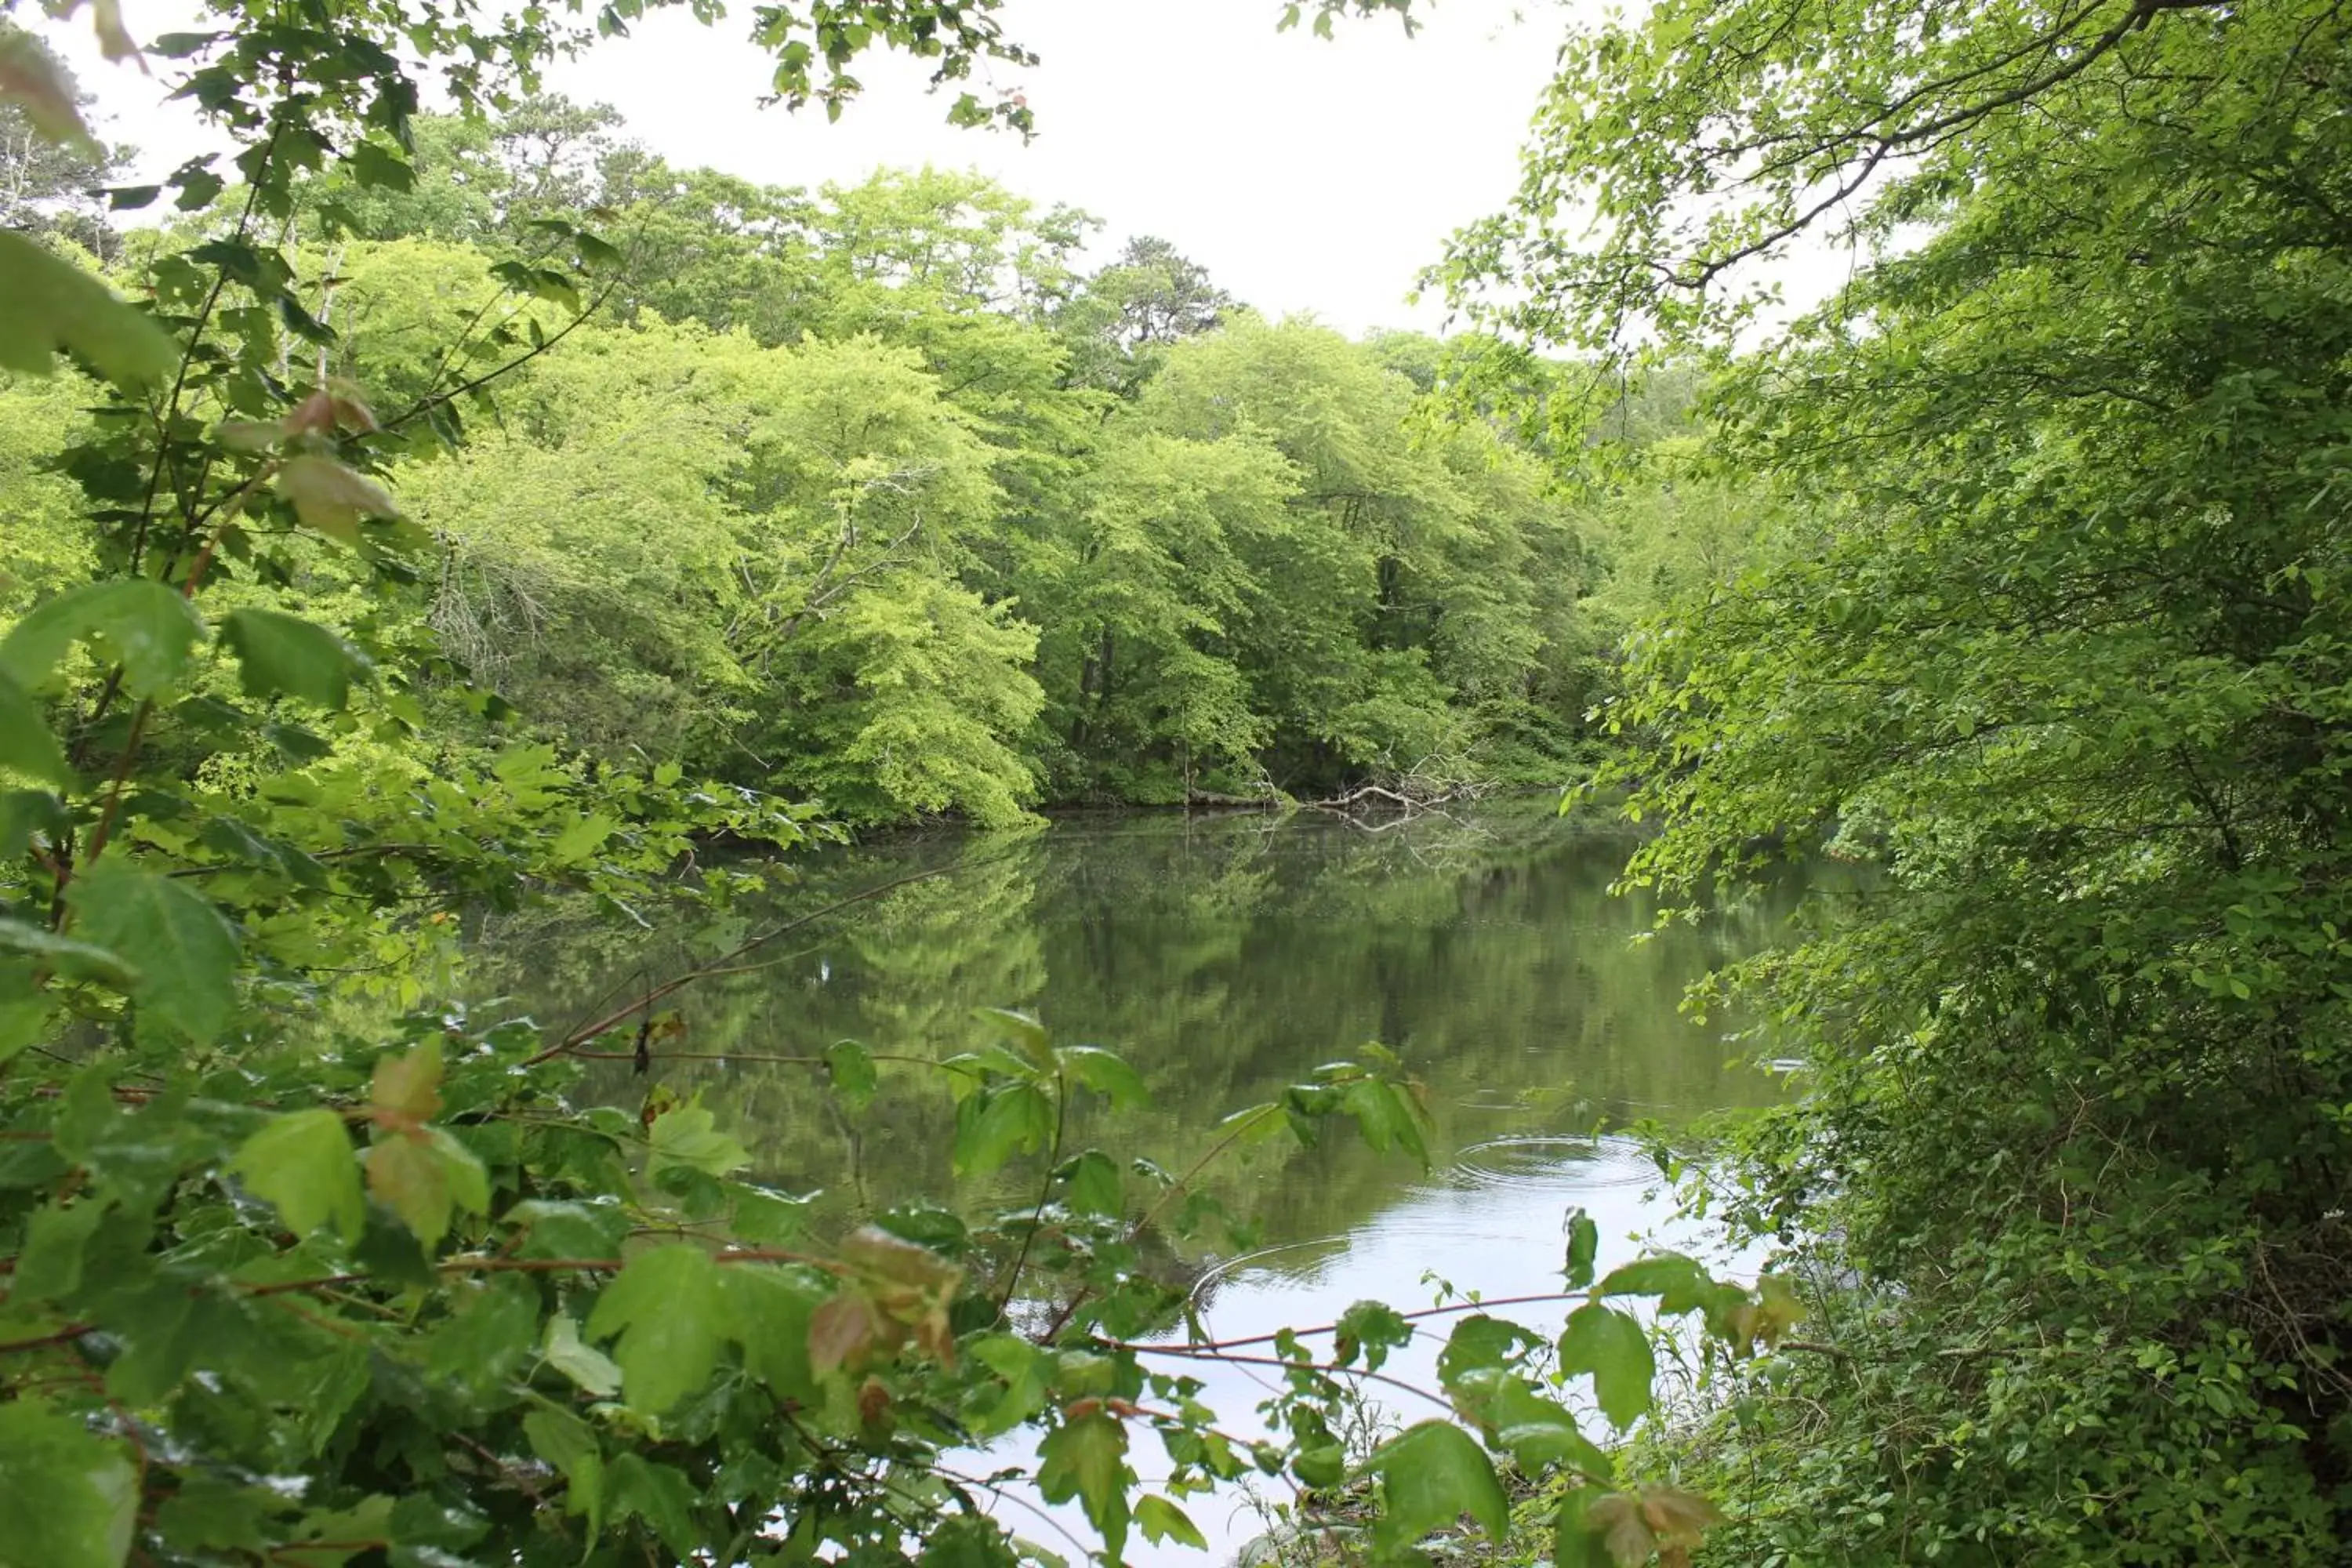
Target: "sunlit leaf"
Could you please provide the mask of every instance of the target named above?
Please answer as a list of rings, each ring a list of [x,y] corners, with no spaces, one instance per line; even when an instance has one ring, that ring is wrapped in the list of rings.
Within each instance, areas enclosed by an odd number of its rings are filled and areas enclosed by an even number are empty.
[[[363,542],[361,525],[362,518],[393,519],[401,515],[395,501],[375,483],[341,464],[322,457],[301,455],[286,459],[277,477],[278,491],[291,503],[303,526],[357,549]]]
[[[44,375],[51,373],[57,353],[71,353],[115,384],[133,389],[167,380],[179,362],[179,350],[169,335],[151,318],[119,299],[101,282],[16,231],[0,230],[0,368]]]
[[[343,1119],[330,1110],[312,1110],[279,1115],[241,1144],[229,1164],[247,1189],[276,1205],[286,1226],[299,1236],[308,1235],[331,1220],[346,1242],[356,1241],[366,1217],[361,1165]]]
[[[1052,1503],[1078,1499],[1087,1515],[1104,1537],[1107,1558],[1116,1562],[1121,1554],[1129,1525],[1128,1489],[1132,1479],[1125,1462],[1129,1438],[1123,1424],[1108,1414],[1097,1412],[1058,1425],[1040,1444],[1036,1482],[1040,1494]]]
[[[141,1010],[143,1027],[163,1027],[201,1045],[216,1039],[227,1026],[235,1005],[239,942],[236,931],[210,901],[182,881],[141,868],[120,854],[105,857],[76,876],[67,892],[79,937],[134,959],[140,976],[130,993]]]
[[[122,1443],[99,1436],[84,1420],[50,1411],[36,1399],[21,1397],[0,1405],[0,1563],[11,1568],[121,1568],[131,1546],[139,1502],[138,1471]]]
[[[1559,1344],[1559,1369],[1564,1375],[1591,1374],[1597,1404],[1613,1425],[1623,1430],[1652,1406],[1654,1354],[1643,1325],[1628,1314],[1591,1302],[1570,1314]]]
[[[1365,1463],[1364,1471],[1381,1477],[1385,1520],[1406,1542],[1469,1513],[1496,1542],[1503,1539],[1508,1529],[1508,1502],[1486,1455],[1465,1431],[1448,1421],[1433,1420],[1420,1423],[1381,1444]]]
[[[1145,1494],[1137,1500],[1134,1512],[1136,1525],[1147,1541],[1156,1544],[1171,1540],[1181,1544],[1206,1552],[1209,1548],[1209,1542],[1188,1515],[1173,1502],[1157,1494]]]
[[[140,578],[115,578],[79,586],[45,601],[21,618],[0,643],[0,670],[29,691],[46,680],[75,642],[89,641],[102,658],[121,665],[124,689],[139,698],[158,694],[178,682],[189,668],[194,649],[207,635],[204,623],[182,595],[160,583]]]
[[[733,1325],[718,1268],[705,1247],[671,1243],[635,1255],[600,1296],[585,1328],[591,1340],[618,1337],[614,1350],[627,1400],[634,1406],[655,1414],[667,1410],[707,1383]]]
[[[66,788],[75,782],[67,756],[48,727],[41,710],[16,680],[0,671],[0,768],[22,777]]]
[[[237,656],[244,692],[256,698],[289,695],[334,712],[348,707],[352,681],[371,669],[366,657],[334,632],[301,617],[248,605],[232,611],[222,625],[223,640]]]
[[[667,1169],[685,1167],[713,1177],[723,1177],[750,1164],[750,1153],[739,1141],[717,1130],[715,1115],[696,1101],[657,1116],[648,1131],[649,1156],[646,1175],[656,1179]]]

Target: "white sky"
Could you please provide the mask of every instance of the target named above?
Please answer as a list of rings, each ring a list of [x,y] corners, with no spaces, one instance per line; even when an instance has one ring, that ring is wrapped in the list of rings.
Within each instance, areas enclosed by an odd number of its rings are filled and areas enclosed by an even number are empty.
[[[760,110],[764,56],[741,39],[740,20],[704,29],[681,12],[664,13],[550,76],[551,88],[620,109],[634,138],[671,161],[784,185],[856,180],[882,165],[976,167],[1032,199],[1076,205],[1105,221],[1105,249],[1137,233],[1158,234],[1205,266],[1220,285],[1271,315],[1309,311],[1341,330],[1442,325],[1443,302],[1404,303],[1419,268],[1438,259],[1450,231],[1502,205],[1516,184],[1517,150],[1565,22],[1557,0],[1441,0],[1409,40],[1393,16],[1342,23],[1333,42],[1275,30],[1281,0],[1005,0],[1005,31],[1043,58],[1026,72],[998,67],[993,85],[1024,90],[1041,124],[1035,140],[946,126],[947,97],[927,95],[920,64],[877,55],[860,62],[867,94],[830,126],[820,113]],[[184,106],[163,104],[167,61],[154,81],[96,58],[85,21],[47,30],[98,100],[103,134],[141,147],[138,177],[155,179],[210,143]],[[126,20],[141,37],[193,26],[183,0],[125,0]]]

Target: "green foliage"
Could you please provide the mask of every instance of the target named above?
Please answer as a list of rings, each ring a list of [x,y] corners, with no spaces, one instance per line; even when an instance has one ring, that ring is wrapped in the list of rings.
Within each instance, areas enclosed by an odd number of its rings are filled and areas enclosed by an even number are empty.
[[[1771,1056],[1801,1062],[1802,1100],[1739,1133],[1740,1174],[1705,1200],[1794,1255],[1756,1301],[1735,1307],[1645,1273],[1740,1341],[1778,1349],[1698,1415],[1674,1457],[1734,1497],[1726,1561],[2325,1562],[2346,1536],[2347,1251],[2340,1200],[2352,1163],[2347,1003],[2344,537],[2330,472],[2345,440],[2346,247],[2328,216],[2352,176],[2352,145],[2330,108],[2352,56],[2339,14],[2327,5],[1751,4],[1673,5],[1575,34],[1539,125],[1520,203],[1457,243],[1456,282],[1507,281],[1495,324],[1625,362],[1697,348],[1717,356],[1709,469],[1761,542],[1736,575],[1706,565],[1682,608],[1638,631],[1612,724],[1636,747],[1614,778],[1658,828],[1630,876],[1682,896],[1770,876],[1783,859],[1828,853],[1871,866],[1879,891],[1822,910],[1811,939],[1733,976]],[[1848,279],[1818,310],[1774,334],[1754,333],[1765,278],[1739,267],[1835,223],[1858,247]],[[1559,439],[1607,434],[1598,399],[1545,409]],[[1553,242],[1563,205],[1605,215],[1588,247]],[[1582,1516],[1609,1542],[1643,1545],[1631,1510]],[[1801,1344],[1784,1336],[1801,1290],[1815,1323]]]

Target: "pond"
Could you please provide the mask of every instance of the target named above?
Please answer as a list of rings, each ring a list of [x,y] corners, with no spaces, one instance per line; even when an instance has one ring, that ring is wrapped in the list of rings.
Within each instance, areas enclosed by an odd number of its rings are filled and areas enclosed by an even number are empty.
[[[1397,1052],[1423,1084],[1435,1135],[1430,1168],[1335,1135],[1310,1151],[1280,1139],[1212,1166],[1203,1182],[1228,1207],[1258,1221],[1254,1247],[1188,1257],[1204,1321],[1219,1338],[1327,1321],[1360,1298],[1424,1307],[1445,1287],[1496,1298],[1557,1289],[1566,1214],[1581,1205],[1601,1223],[1605,1265],[1665,1215],[1653,1171],[1617,1129],[1648,1121],[1670,1129],[1704,1112],[1772,1098],[1776,1080],[1740,1063],[1741,1047],[1678,1011],[1688,983],[1762,943],[1788,900],[1653,931],[1654,903],[1608,892],[1633,842],[1528,804],[1365,825],[1322,815],[1083,816],[1024,837],[909,834],[807,858],[788,889],[667,952],[565,924],[495,925],[481,933],[480,973],[551,1020],[571,1019],[776,921],[922,870],[940,872],[805,928],[753,971],[703,983],[677,999],[684,1033],[666,1047],[709,1055],[807,1055],[850,1037],[879,1055],[938,1058],[991,1039],[975,1010],[1008,1006],[1034,1013],[1063,1042],[1097,1042],[1124,1054],[1150,1085],[1149,1110],[1094,1115],[1079,1133],[1181,1171],[1215,1141],[1218,1120],[1376,1040]],[[754,1153],[761,1180],[816,1199],[820,1229],[895,1204],[949,1192],[953,1110],[934,1073],[886,1070],[877,1100],[849,1117],[806,1067],[698,1059],[658,1064],[656,1079],[708,1103]],[[1214,1545],[1231,1548],[1263,1526],[1205,1499],[1192,1510]],[[1245,1412],[1258,1393],[1234,1367],[1210,1403]],[[632,1106],[645,1090],[616,1063],[600,1087]]]

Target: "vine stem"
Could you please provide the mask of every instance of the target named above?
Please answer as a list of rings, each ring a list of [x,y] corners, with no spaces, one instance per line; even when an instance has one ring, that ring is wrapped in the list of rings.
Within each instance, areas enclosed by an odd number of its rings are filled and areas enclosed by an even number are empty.
[[[1101,1338],[1097,1342],[1108,1349],[1157,1353],[1202,1353],[1273,1342],[1285,1332],[1297,1336],[1336,1334],[1339,1326],[1334,1323],[1217,1341],[1192,1341],[1181,1347]],[[1567,1302],[1591,1299],[1591,1291],[1581,1290],[1530,1294],[1462,1302],[1397,1314],[1407,1322],[1481,1310],[1490,1308]]]
[[[1008,1310],[1038,1230],[1042,1227],[1045,1208],[1050,1197],[1055,1174],[1060,1164],[1066,1124],[1069,1091],[1066,1073],[1057,1066],[1055,1074],[1056,1090],[1056,1112],[1055,1128],[1045,1165],[1045,1173],[1033,1213],[1032,1222],[1025,1231],[997,1304],[997,1316],[1001,1321]]]

